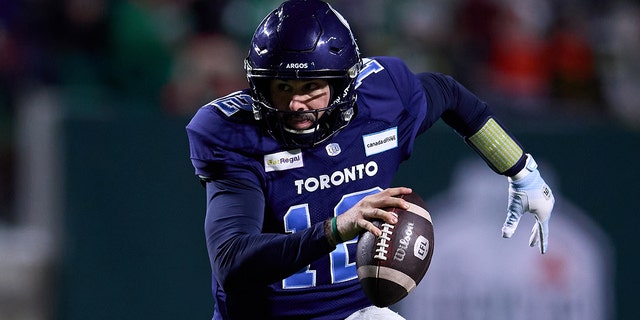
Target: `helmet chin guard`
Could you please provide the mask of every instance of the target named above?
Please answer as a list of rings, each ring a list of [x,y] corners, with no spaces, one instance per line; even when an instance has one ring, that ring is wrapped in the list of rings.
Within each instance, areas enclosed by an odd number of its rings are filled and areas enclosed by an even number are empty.
[[[245,60],[245,70],[254,101],[253,110],[256,120],[262,121],[267,131],[286,148],[305,148],[314,146],[325,141],[347,125],[357,113],[355,86],[356,79],[362,66],[359,50],[349,26],[345,19],[327,3],[317,0],[289,0],[266,16],[257,28],[252,39],[248,56]],[[319,110],[297,111],[279,111],[271,103],[268,83],[273,79],[326,79],[332,88],[332,97],[327,107]],[[314,114],[316,121],[309,130],[295,130],[287,127],[284,120],[289,115],[301,112]],[[324,111],[321,117],[317,116]]]
[[[268,105],[262,105],[257,113],[254,106],[254,116],[258,115],[263,122],[267,131],[286,148],[290,149],[297,148],[307,148],[312,147],[325,141],[331,137],[347,125],[355,115],[357,108],[353,105],[345,103],[342,103],[324,108],[314,110],[296,111],[280,111]],[[286,122],[288,117],[295,115],[306,114],[310,114],[314,117],[315,121],[308,129],[298,130],[287,127]],[[261,104],[261,102],[255,102],[255,104]]]

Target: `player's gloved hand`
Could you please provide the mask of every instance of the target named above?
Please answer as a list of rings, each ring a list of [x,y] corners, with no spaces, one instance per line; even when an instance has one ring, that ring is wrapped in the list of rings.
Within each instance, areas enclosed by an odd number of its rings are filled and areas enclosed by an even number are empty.
[[[515,231],[521,218],[525,212],[529,212],[533,214],[536,219],[530,239],[530,246],[534,246],[538,245],[542,254],[546,253],[548,242],[548,224],[555,201],[554,197],[551,190],[542,178],[537,168],[537,164],[531,155],[527,154],[527,160],[525,168],[515,176],[508,178],[509,184],[509,195],[507,217],[502,228],[502,236],[509,239]]]

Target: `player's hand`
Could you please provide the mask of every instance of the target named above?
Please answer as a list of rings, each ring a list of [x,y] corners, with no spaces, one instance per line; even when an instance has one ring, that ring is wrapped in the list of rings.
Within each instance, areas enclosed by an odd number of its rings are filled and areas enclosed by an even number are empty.
[[[551,190],[542,178],[537,168],[537,164],[531,156],[527,154],[526,175],[517,179],[509,176],[509,195],[507,217],[502,228],[502,236],[509,239],[515,231],[522,216],[525,212],[529,212],[534,215],[536,222],[533,227],[530,239],[530,246],[534,246],[538,245],[542,254],[546,253],[548,242],[548,224],[555,201],[553,194]]]
[[[341,238],[344,241],[350,240],[354,238],[364,230],[370,231],[377,236],[381,236],[381,230],[370,221],[375,220],[383,220],[388,223],[393,224],[397,223],[397,217],[392,213],[382,208],[390,208],[394,207],[408,210],[409,206],[408,202],[396,196],[404,194],[410,194],[412,189],[404,187],[395,187],[386,189],[378,193],[366,196],[345,212],[336,218],[336,225]]]

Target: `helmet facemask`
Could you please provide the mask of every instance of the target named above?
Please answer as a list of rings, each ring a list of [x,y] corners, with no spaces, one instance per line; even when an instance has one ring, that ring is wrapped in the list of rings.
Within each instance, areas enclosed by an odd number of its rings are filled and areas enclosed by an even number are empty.
[[[256,78],[250,80],[251,88],[254,98],[253,110],[255,119],[264,122],[267,132],[287,148],[308,148],[323,142],[335,134],[349,123],[356,114],[356,94],[354,89],[356,77],[361,67],[359,63],[351,68],[347,79],[341,78],[327,78],[331,92],[331,96],[328,106],[319,109],[299,111],[279,110],[272,104],[269,92],[269,83],[273,78]],[[308,129],[300,130],[290,128],[287,124],[290,117],[312,117],[314,122]],[[309,79],[317,79],[323,77],[315,77]]]

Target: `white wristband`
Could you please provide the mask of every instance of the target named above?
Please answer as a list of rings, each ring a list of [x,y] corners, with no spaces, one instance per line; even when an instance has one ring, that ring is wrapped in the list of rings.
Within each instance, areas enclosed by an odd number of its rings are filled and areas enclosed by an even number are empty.
[[[523,169],[522,169],[516,174],[510,177],[513,181],[519,180],[523,178],[529,174],[529,173],[534,171],[537,167],[537,163],[536,162],[530,154],[526,154],[527,158],[526,163]]]

